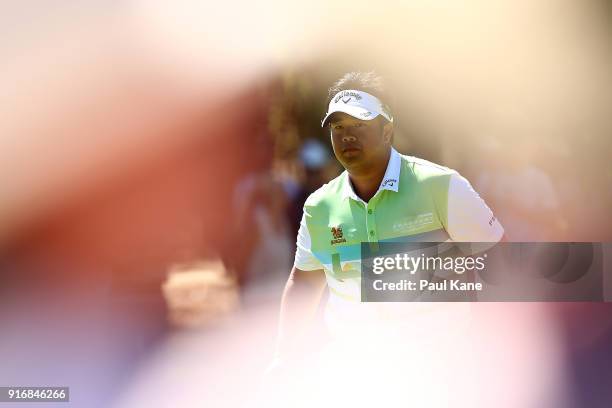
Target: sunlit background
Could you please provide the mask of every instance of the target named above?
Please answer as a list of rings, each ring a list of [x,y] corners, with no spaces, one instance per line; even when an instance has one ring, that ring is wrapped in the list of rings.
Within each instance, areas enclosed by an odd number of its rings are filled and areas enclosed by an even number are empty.
[[[263,371],[272,357],[280,296],[291,267],[302,206],[308,194],[340,173],[325,130],[320,128],[328,87],[346,71],[375,70],[384,76],[395,97],[390,103],[397,123],[393,144],[400,152],[452,167],[468,178],[502,223],[511,241],[612,241],[612,8],[607,1],[396,1],[224,2],[179,2],[145,1],[73,3],[15,2],[1,6],[0,34],[0,385],[70,386],[72,406],[94,407],[309,406],[369,405],[555,407],[607,407],[612,399],[612,374],[607,363],[612,357],[612,309],[606,304],[477,304],[473,337],[455,338],[443,347],[449,355],[430,353],[428,341],[390,345],[385,356],[369,352],[362,337],[350,345],[323,347],[323,327],[313,328],[313,343],[324,363],[296,370],[294,381],[265,390]],[[368,385],[398,392],[357,397],[351,391]],[[475,356],[451,352],[469,347],[480,350]],[[422,369],[402,370],[402,361]],[[377,371],[373,384],[364,378]]]

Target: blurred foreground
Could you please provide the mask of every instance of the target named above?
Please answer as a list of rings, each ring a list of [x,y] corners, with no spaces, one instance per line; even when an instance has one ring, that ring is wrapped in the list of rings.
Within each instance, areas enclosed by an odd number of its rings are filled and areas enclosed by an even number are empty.
[[[551,407],[607,407],[612,399],[611,353],[612,323],[609,304],[475,304],[472,330],[451,336],[444,329],[410,337],[371,337],[372,327],[348,344],[333,343],[318,325],[304,360],[277,380],[262,377],[272,355],[280,295],[293,260],[294,243],[302,205],[308,194],[339,173],[326,133],[319,127],[327,86],[345,71],[376,69],[388,77],[397,96],[393,107],[398,127],[393,141],[401,153],[422,157],[460,171],[491,206],[513,241],[610,241],[612,237],[611,90],[612,84],[612,13],[608,2],[541,1],[397,2],[371,4],[347,1],[282,4],[273,1],[240,5],[185,2],[136,1],[118,4],[6,5],[2,18],[0,121],[0,362],[0,385],[70,385],[73,406],[102,407],[236,406],[381,405]]]

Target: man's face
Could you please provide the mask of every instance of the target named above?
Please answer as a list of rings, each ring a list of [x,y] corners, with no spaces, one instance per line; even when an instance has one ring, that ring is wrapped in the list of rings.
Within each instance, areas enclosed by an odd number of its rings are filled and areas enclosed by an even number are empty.
[[[343,166],[348,170],[366,170],[370,168],[375,167],[378,162],[386,159],[388,150],[390,144],[392,125],[388,123],[380,116],[372,120],[361,120],[341,112],[337,112],[330,118],[329,125],[333,150],[337,158]]]

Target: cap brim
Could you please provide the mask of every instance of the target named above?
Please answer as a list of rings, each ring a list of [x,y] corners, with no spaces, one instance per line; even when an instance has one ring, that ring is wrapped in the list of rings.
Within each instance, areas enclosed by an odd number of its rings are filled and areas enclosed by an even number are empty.
[[[362,120],[372,120],[376,118],[379,114],[379,113],[371,111],[363,107],[346,105],[340,108],[337,108],[330,112],[328,112],[321,122],[321,127],[325,127],[330,117],[335,113],[340,112],[345,113],[357,119]]]

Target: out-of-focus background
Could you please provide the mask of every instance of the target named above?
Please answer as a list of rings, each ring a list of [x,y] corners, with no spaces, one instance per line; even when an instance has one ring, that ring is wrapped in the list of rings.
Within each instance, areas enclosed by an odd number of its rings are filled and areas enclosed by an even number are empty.
[[[385,76],[396,99],[390,101],[396,120],[395,147],[404,154],[420,157],[455,169],[468,178],[501,221],[511,241],[610,241],[612,236],[612,68],[612,7],[606,1],[422,1],[367,2],[341,1],[231,3],[139,1],[47,4],[24,2],[3,5],[0,15],[0,258],[0,385],[69,385],[74,406],[241,406],[252,398],[263,369],[271,357],[281,290],[291,268],[302,205],[308,194],[341,172],[324,129],[320,128],[328,86],[347,71],[374,70]],[[515,379],[532,372],[533,366],[553,368],[560,377],[546,404],[562,393],[566,406],[610,406],[612,375],[606,362],[612,357],[612,309],[606,304],[497,305],[484,311],[504,321],[498,357],[511,347],[520,356],[532,356],[529,364],[513,366]],[[500,328],[493,323],[482,330],[493,333]],[[524,406],[549,406],[528,399]]]

